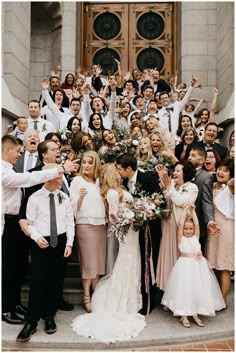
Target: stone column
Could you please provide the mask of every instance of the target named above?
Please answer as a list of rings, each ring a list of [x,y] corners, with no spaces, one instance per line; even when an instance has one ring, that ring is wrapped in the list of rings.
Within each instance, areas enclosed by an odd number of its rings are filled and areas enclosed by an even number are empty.
[[[17,115],[27,115],[27,110],[29,81],[30,61],[30,28],[31,2],[2,2],[2,9],[3,26],[2,30],[3,36],[2,47],[3,55],[2,53],[3,62],[2,66],[3,78],[17,106]],[[4,97],[4,91],[2,93]]]
[[[181,16],[182,20],[181,27],[181,37],[180,35],[181,49],[179,55],[179,61],[181,64],[181,80],[189,85],[193,73],[195,75],[203,86],[202,90],[198,89],[194,91],[193,96],[206,99],[209,106],[213,96],[212,89],[217,86],[216,61],[216,2],[181,2]]]
[[[61,47],[61,54],[63,70],[62,75],[62,79],[64,82],[65,75],[70,72],[74,73],[77,64],[76,61],[76,2],[61,2],[62,8],[62,24]]]

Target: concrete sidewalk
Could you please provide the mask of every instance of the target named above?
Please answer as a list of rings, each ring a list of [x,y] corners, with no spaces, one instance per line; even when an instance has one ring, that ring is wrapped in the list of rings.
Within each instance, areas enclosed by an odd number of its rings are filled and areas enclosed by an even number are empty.
[[[78,315],[86,313],[81,305],[76,305],[74,310],[71,312],[58,311],[56,318],[57,327],[58,329],[56,333],[51,335],[46,334],[43,330],[44,326],[44,321],[40,320],[36,333],[32,336],[30,341],[25,343],[19,343],[15,341],[16,337],[20,331],[22,326],[16,325],[9,325],[4,322],[2,324],[2,350],[27,351],[76,351],[107,350],[140,350],[143,348],[152,350],[152,348],[177,345],[181,345],[189,343],[198,343],[210,341],[218,341],[234,337],[234,284],[232,283],[228,299],[228,308],[219,313],[214,317],[202,317],[206,326],[202,328],[197,326],[191,320],[191,328],[184,328],[180,323],[178,318],[172,316],[170,312],[165,312],[161,306],[158,306],[150,315],[146,317],[146,326],[139,336],[127,341],[108,344],[102,343],[92,339],[82,337],[76,334],[70,327],[72,320]]]

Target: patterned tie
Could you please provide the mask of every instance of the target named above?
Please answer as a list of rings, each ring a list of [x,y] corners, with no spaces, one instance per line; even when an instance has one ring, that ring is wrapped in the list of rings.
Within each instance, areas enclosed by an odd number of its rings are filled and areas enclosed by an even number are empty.
[[[28,157],[26,169],[26,171],[30,170],[33,166],[33,155],[31,152]]]
[[[57,235],[57,230],[56,213],[55,207],[54,194],[52,193],[49,194],[50,200],[50,246],[54,248],[56,247],[58,242]]]

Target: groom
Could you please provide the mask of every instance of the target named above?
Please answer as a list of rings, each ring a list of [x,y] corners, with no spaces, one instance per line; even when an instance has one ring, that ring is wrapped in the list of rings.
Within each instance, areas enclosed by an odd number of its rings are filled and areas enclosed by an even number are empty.
[[[157,176],[152,176],[149,174],[140,172],[137,168],[137,160],[132,154],[125,153],[117,158],[116,163],[117,169],[121,177],[124,181],[123,184],[130,193],[134,195],[138,186],[139,191],[144,191],[151,196],[154,193],[161,193],[159,185],[159,181]],[[148,291],[150,294],[150,308],[149,313],[151,312],[155,305],[156,284],[152,284],[150,260],[145,267],[145,260],[148,260],[145,256],[145,231],[140,228],[139,238],[141,257],[141,281],[142,303],[143,301],[142,309],[138,312],[145,316],[148,312]],[[148,240],[148,256],[153,263],[154,276],[156,279],[156,269],[161,237],[161,223],[159,218],[157,220],[149,222],[149,225],[151,236]],[[149,284],[145,286],[145,273],[147,277],[147,272],[149,275]],[[148,273],[147,271],[147,265],[148,266]]]

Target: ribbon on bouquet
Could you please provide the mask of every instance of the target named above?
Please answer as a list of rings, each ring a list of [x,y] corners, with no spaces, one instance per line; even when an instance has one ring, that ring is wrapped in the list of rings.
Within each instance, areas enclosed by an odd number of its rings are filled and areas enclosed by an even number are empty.
[[[145,290],[148,296],[148,301],[147,314],[149,314],[150,310],[150,274],[151,276],[152,285],[155,284],[155,278],[153,261],[152,252],[152,245],[150,228],[148,222],[146,222],[145,227],[145,231],[144,235],[145,239]],[[148,244],[150,241],[150,255],[149,253]]]

